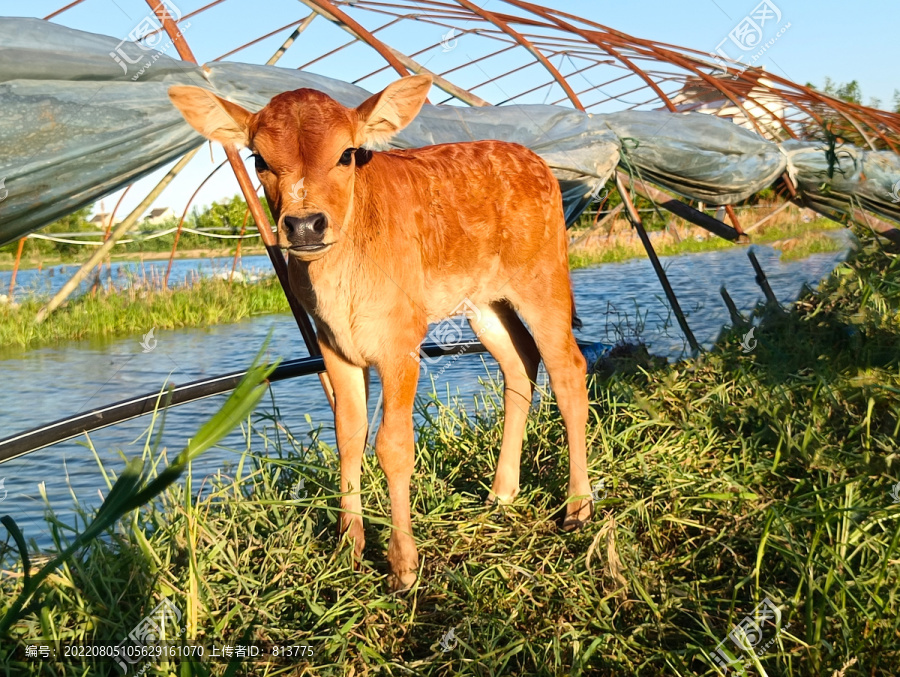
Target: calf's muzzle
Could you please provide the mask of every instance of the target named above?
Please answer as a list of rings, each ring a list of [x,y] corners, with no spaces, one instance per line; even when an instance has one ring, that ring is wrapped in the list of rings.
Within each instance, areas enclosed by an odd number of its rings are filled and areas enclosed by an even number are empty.
[[[323,240],[328,227],[328,217],[322,212],[300,216],[285,216],[282,222],[282,226],[287,243],[287,247],[290,251],[298,253],[309,252],[317,252],[331,245]]]

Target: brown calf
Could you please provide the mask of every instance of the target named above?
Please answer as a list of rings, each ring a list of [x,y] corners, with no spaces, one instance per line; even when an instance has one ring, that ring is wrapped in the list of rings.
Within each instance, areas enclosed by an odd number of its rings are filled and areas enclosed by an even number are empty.
[[[521,445],[540,358],[544,360],[567,429],[570,474],[565,529],[590,519],[592,507],[586,464],[585,429],[588,410],[584,361],[572,333],[573,312],[561,191],[548,166],[534,153],[519,145],[497,141],[447,144],[410,150],[371,153],[360,147],[386,141],[411,122],[421,109],[431,85],[430,76],[412,76],[396,82],[355,109],[346,108],[325,94],[308,88],[280,94],[256,114],[196,87],[171,87],[169,97],[191,125],[209,139],[253,150],[256,168],[277,225],[280,246],[288,251],[291,287],[313,319],[336,401],[335,424],[341,463],[342,531],[348,531],[359,556],[364,542],[360,488],[361,462],[367,431],[368,367],[375,366],[384,388],[384,415],[376,440],[376,455],[388,481],[393,528],[388,553],[391,589],[406,589],[415,581],[419,562],[410,519],[410,482],[414,467],[413,405],[420,368],[415,356],[429,325],[464,305],[477,310],[468,319],[504,372],[505,414],[503,437],[490,500],[511,501],[518,492]]]

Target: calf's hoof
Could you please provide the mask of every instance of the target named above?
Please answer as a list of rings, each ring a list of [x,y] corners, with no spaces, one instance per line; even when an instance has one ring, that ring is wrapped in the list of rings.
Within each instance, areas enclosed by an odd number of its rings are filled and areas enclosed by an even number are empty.
[[[417,575],[416,571],[407,571],[398,573],[392,572],[388,574],[388,584],[390,592],[395,593],[404,592],[408,590],[413,586],[417,579]]]
[[[489,507],[496,505],[507,505],[513,503],[518,493],[518,491],[503,494],[505,493],[498,494],[491,491],[485,501],[485,505]]]
[[[343,525],[342,529],[339,533],[339,548],[345,539],[352,546],[355,561],[361,559],[365,545],[365,537],[363,524],[361,519],[354,520],[348,524]]]
[[[570,531],[581,528],[592,519],[594,512],[593,500],[589,498],[575,500],[568,504],[562,526],[562,531]]]

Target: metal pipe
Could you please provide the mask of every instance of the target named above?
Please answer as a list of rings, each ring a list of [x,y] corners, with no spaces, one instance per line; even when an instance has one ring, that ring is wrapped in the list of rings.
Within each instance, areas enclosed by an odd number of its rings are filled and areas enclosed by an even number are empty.
[[[726,288],[723,283],[720,289],[720,293],[727,308],[732,322],[732,326],[736,328],[745,328],[749,323],[739,312],[734,302],[728,293]]]
[[[558,70],[529,40],[492,12],[482,9],[469,0],[455,0],[461,5],[494,25],[519,43],[537,59],[558,83],[574,106],[581,111],[585,110],[579,99],[566,80]]]
[[[733,206],[729,204],[730,205],[725,205],[725,210],[734,228],[740,235],[744,234],[739,221],[736,213]]]
[[[253,191],[250,179],[235,147],[230,145],[225,147],[226,154],[233,168],[252,215],[259,231],[269,257],[302,335],[308,351],[312,355],[317,356],[321,354],[315,332],[305,311],[291,290],[287,265],[282,252],[278,246],[273,232],[258,196]],[[319,375],[327,397],[333,408],[334,404],[334,393],[327,375],[323,370]]]
[[[632,183],[635,192],[651,200],[668,211],[698,226],[703,228],[724,239],[741,243],[749,242],[747,237],[736,230],[680,201],[638,179],[634,179]],[[617,174],[617,178],[625,176],[620,170]]]
[[[44,17],[43,16],[43,20],[49,20],[57,16],[71,8],[79,4],[85,0],[74,0],[74,1]]]
[[[321,355],[314,329],[307,314],[290,288],[287,267],[284,257],[276,242],[272,227],[236,148],[229,145],[224,147],[227,158],[235,175],[279,280],[309,353],[314,356]],[[182,60],[196,64],[198,63],[179,28],[162,3],[154,6],[154,0],[146,0],[163,26],[176,48]],[[330,404],[334,409],[334,394],[327,374],[322,370],[319,377]]]
[[[781,308],[774,293],[769,284],[766,276],[753,250],[751,248],[747,253],[756,274],[754,279],[763,292],[768,305],[773,308]]]
[[[615,179],[616,184],[630,220],[637,231],[650,260],[678,322],[694,354],[700,353],[700,347],[687,322],[673,289],[645,230],[641,219],[622,180],[621,176],[618,172]]]
[[[367,30],[328,0],[299,0],[314,11],[320,14],[326,19],[344,28],[376,50],[401,76],[410,75],[408,71],[386,47],[386,46]]]

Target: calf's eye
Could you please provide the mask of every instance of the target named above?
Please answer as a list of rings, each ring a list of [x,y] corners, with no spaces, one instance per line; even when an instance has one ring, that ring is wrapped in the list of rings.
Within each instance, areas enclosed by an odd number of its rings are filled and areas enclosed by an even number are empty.
[[[269,168],[264,159],[258,154],[254,154],[253,156],[255,160],[255,168],[258,173],[269,171]]]
[[[338,164],[341,166],[349,166],[352,162],[354,155],[357,150],[356,148],[347,148],[342,154],[339,160]]]

